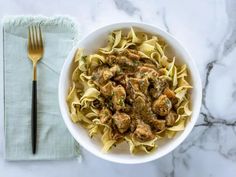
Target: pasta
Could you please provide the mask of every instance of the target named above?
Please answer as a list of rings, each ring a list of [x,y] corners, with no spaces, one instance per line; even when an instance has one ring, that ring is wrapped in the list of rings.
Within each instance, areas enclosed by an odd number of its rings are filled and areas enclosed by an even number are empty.
[[[99,48],[97,52],[89,55],[84,55],[84,49],[78,49],[75,55],[73,64],[75,67],[72,74],[72,83],[68,94],[67,101],[70,113],[71,119],[74,123],[79,123],[87,129],[90,137],[100,134],[103,145],[102,151],[107,152],[113,147],[122,142],[127,142],[131,153],[134,154],[142,151],[149,153],[158,148],[158,140],[165,138],[173,138],[177,132],[184,130],[187,122],[191,115],[191,108],[190,89],[193,87],[188,83],[189,77],[186,64],[181,66],[177,65],[175,57],[168,58],[165,51],[167,44],[160,37],[140,32],[135,32],[132,27],[127,35],[122,30],[113,31],[108,37],[108,45],[102,48]]]

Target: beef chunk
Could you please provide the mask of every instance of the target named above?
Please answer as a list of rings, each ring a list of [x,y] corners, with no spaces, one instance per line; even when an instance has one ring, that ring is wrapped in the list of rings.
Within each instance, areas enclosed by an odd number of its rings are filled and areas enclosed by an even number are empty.
[[[102,86],[100,86],[100,92],[105,96],[112,96],[112,94],[114,87],[114,82],[113,84],[110,80],[106,85]]]
[[[152,108],[153,112],[161,116],[165,116],[169,113],[171,108],[172,108],[172,104],[171,102],[166,95],[161,95],[160,97],[153,102]]]
[[[93,72],[92,76],[92,80],[98,85],[104,85],[109,79],[113,77],[113,74],[108,67],[100,67],[94,72]]]
[[[161,95],[164,89],[168,86],[167,82],[163,79],[157,78],[153,79],[152,78],[151,85],[149,92],[152,97],[156,99]]]
[[[173,111],[169,111],[171,112],[165,117],[167,127],[168,126],[173,126],[176,121],[178,117],[177,113]]]
[[[125,49],[123,53],[125,54],[123,55],[126,55],[129,59],[134,60],[139,60],[140,58],[139,54],[138,54],[137,50],[127,49]]]
[[[147,94],[147,90],[149,85],[149,83],[147,79],[148,78],[141,78],[143,79],[135,78],[129,78],[128,81],[132,87],[135,91],[140,91],[145,94]]]
[[[165,95],[171,100],[172,104],[176,104],[178,101],[177,97],[175,95],[174,91],[173,91],[168,87],[164,89],[163,94]]]
[[[154,139],[155,137],[151,130],[150,126],[149,125],[142,122],[139,122],[134,132],[134,135],[136,139],[142,142],[148,141]]]
[[[115,110],[118,110],[116,111],[123,109],[125,106],[125,102],[124,102],[126,97],[126,93],[124,87],[120,85],[119,85],[113,88],[115,89],[113,89],[112,102]]]
[[[101,123],[107,124],[110,123],[110,122],[112,115],[111,111],[107,108],[106,107],[102,107],[104,108],[99,112],[99,116]]]
[[[119,132],[122,133],[123,133],[129,129],[131,122],[131,120],[128,114],[122,113],[117,111],[112,117],[115,124],[118,129]]]
[[[113,66],[109,69],[112,73],[113,75],[114,76],[122,71],[121,70],[121,69],[119,65],[115,65]]]
[[[139,66],[138,68],[139,74],[140,76],[144,76],[142,75],[146,76],[151,79],[155,79],[159,77],[159,73],[154,69],[146,66]]]
[[[134,110],[137,112],[135,113],[140,115],[140,119],[142,119],[145,123],[149,125],[154,129],[158,131],[165,129],[165,120],[159,120],[156,115],[152,112],[151,107],[147,104],[145,102],[144,98],[143,98],[139,96],[139,97],[136,98],[134,104]]]
[[[127,58],[126,56],[122,56],[108,55],[106,58],[106,62],[111,66],[115,64],[117,64],[121,66],[132,66],[130,67],[134,66],[134,64],[131,59]]]

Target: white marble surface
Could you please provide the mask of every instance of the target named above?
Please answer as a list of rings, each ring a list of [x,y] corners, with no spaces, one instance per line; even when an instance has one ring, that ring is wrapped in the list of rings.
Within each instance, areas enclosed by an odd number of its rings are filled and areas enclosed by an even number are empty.
[[[81,28],[81,35],[85,34],[99,26],[120,21],[141,21],[154,24],[161,27],[172,34],[177,37],[190,52],[194,58],[199,69],[204,87],[203,91],[204,95],[202,109],[198,122],[191,134],[182,145],[170,154],[158,160],[149,163],[138,165],[124,165],[111,163],[100,159],[83,150],[83,162],[79,164],[76,160],[60,161],[14,162],[7,162],[3,160],[3,117],[1,114],[0,129],[0,177],[29,177],[33,176],[56,177],[68,176],[72,177],[79,176],[88,177],[93,176],[114,177],[119,176],[126,177],[153,176],[181,177],[185,176],[192,177],[206,176],[217,177],[225,176],[230,177],[236,176],[236,61],[236,1],[232,0],[148,0],[90,0],[86,1],[78,0],[65,1],[61,0],[54,0],[50,1],[44,0],[38,1],[30,0],[26,1],[20,0],[10,0],[6,1],[0,0],[0,18],[6,15],[31,14],[41,14],[50,16],[58,14],[74,16]],[[0,85],[2,88],[2,71]],[[0,113],[2,114],[2,101]],[[2,99],[2,91],[0,97]],[[2,59],[0,62],[2,66]]]

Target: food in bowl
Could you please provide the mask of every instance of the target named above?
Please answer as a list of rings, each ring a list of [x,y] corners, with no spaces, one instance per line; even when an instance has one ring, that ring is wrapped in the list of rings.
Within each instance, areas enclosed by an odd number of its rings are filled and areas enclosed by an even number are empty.
[[[142,32],[135,32],[132,27],[128,34],[121,30],[114,31],[108,35],[108,42],[107,46],[103,48],[99,48],[97,52],[89,55],[84,55],[83,49],[78,49],[74,58],[72,78],[72,82],[67,99],[71,120],[75,123],[79,123],[87,129],[90,137],[100,134],[103,145],[103,151],[106,152],[120,143],[125,141],[129,144],[130,152],[134,154],[140,151],[148,153],[156,149],[158,145],[158,141],[161,139],[174,137],[177,132],[184,130],[189,118],[192,113],[190,109],[191,99],[190,90],[192,87],[189,83],[190,77],[188,73],[186,65],[177,66],[175,57],[171,58],[167,57],[166,43],[162,38]]]

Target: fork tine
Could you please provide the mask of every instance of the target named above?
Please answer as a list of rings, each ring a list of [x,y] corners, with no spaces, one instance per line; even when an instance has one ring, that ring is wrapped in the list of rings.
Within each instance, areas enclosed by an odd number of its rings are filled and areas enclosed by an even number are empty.
[[[33,45],[32,32],[31,27],[28,27],[28,50],[32,50],[33,49]]]
[[[42,33],[40,25],[39,26],[39,41],[40,45],[39,45],[42,50],[43,50],[43,44]]]
[[[32,45],[32,49],[35,50],[36,49],[35,44],[36,41],[35,36],[34,28],[35,27],[31,26],[31,30],[29,31],[31,31]]]
[[[35,37],[35,49],[39,49],[39,39],[38,35],[37,28],[36,26],[32,27],[34,28],[35,35],[34,33]]]

